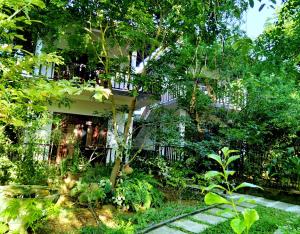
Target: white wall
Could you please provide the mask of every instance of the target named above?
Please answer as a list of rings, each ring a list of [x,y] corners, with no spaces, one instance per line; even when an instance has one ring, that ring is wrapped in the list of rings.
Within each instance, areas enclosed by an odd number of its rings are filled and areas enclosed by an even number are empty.
[[[110,163],[114,161],[115,160],[116,152],[117,147],[118,147],[116,138],[113,127],[112,119],[109,119],[108,126],[107,144],[107,148],[112,148],[111,153],[109,150],[106,159],[106,163]],[[124,133],[125,128],[127,121],[128,115],[129,114],[120,112],[118,113],[117,114],[117,128],[118,136],[122,136]],[[129,135],[127,141],[128,144],[131,144],[132,136],[133,121],[131,121],[129,132]],[[128,159],[129,158],[124,159],[127,161]]]

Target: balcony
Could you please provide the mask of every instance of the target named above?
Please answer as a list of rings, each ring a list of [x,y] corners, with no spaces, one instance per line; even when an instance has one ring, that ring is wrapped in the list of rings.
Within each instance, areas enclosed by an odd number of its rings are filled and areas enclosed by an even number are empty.
[[[57,80],[65,79],[69,80],[75,77],[77,78],[79,83],[81,83],[89,81],[93,81],[97,84],[108,88],[109,83],[111,81],[112,89],[117,92],[126,94],[134,89],[133,83],[138,86],[138,92],[144,94],[154,94],[154,88],[150,87],[144,88],[142,83],[138,85],[138,82],[133,82],[133,75],[129,78],[128,74],[123,74],[119,73],[116,78],[110,80],[98,78],[104,73],[103,69],[99,68],[94,70],[88,69],[84,63],[70,63],[62,66],[54,66],[54,64],[45,65],[41,65],[35,69],[35,75],[44,76],[50,79]]]

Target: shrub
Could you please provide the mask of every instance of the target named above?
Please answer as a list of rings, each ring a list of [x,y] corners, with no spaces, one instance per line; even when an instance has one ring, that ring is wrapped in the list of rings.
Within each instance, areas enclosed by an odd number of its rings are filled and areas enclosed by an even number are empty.
[[[30,229],[30,231],[35,233],[36,230],[42,226],[43,222],[47,220],[51,216],[58,214],[59,208],[47,200],[43,200],[35,198],[30,198],[28,199],[12,199],[4,201],[4,209],[0,211],[0,217],[2,222],[0,224],[0,231],[2,227],[4,230],[11,231],[10,233],[27,233]],[[15,222],[9,222],[13,220]]]
[[[93,182],[93,183],[82,182],[84,181],[80,180],[76,183],[76,185],[71,191],[71,196],[76,198],[82,205],[90,205],[97,206],[104,201],[104,199],[108,197],[107,194],[111,193],[112,189],[111,182],[107,179],[102,179],[97,183]]]
[[[4,185],[9,183],[10,182],[14,180],[15,176],[16,167],[14,163],[5,156],[1,156],[3,157],[0,157],[0,185]]]
[[[16,177],[14,181],[15,182],[19,184],[36,185],[48,185],[49,182],[57,179],[57,175],[58,173],[56,169],[53,165],[49,165],[48,162],[44,161],[39,161],[31,159],[27,159],[20,161],[16,162]]]
[[[112,167],[100,165],[94,165],[96,166],[91,167],[93,166],[88,167],[85,172],[82,173],[82,181],[85,182],[89,183],[94,182],[98,182],[102,179],[110,176],[111,168]]]
[[[148,175],[141,173],[135,173],[129,177],[124,177],[126,178],[120,180],[116,188],[114,197],[113,198],[113,202],[118,206],[123,208],[127,210],[142,211],[147,209],[153,206],[159,206],[162,202],[162,193],[155,187],[159,184],[154,178]]]

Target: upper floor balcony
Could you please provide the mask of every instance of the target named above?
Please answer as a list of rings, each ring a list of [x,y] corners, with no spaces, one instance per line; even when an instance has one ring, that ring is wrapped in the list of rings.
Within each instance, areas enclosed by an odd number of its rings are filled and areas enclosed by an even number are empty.
[[[145,87],[142,82],[135,80],[136,74],[129,74],[131,75],[116,72],[115,75],[108,79],[101,78],[104,73],[103,69],[99,68],[93,69],[89,69],[87,65],[83,63],[70,63],[65,65],[55,66],[54,64],[42,65],[35,69],[35,74],[45,76],[50,79],[57,80],[65,79],[68,80],[75,78],[81,83],[91,81],[106,88],[109,88],[109,81],[111,84],[112,88],[115,93],[127,95],[128,93],[132,91],[136,88],[139,94],[148,95],[154,94],[154,87],[148,85]]]
[[[184,87],[178,87],[178,88],[171,92],[167,90],[163,95],[162,93],[159,104],[162,105],[169,106],[176,105],[178,97],[179,97],[184,94]],[[223,108],[231,110],[241,110],[240,106],[234,103],[231,97],[226,95],[221,95],[223,96],[216,96],[214,102],[213,100],[213,105],[217,108]],[[200,83],[198,85],[199,90],[201,90],[204,94],[209,95],[207,88],[204,84]]]

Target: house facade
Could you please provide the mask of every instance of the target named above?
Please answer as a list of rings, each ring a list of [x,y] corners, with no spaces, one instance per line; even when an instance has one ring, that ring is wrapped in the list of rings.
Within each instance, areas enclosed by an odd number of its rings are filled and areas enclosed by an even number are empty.
[[[67,106],[59,105],[49,105],[48,109],[52,118],[50,122],[37,131],[37,141],[40,146],[37,154],[37,158],[45,160],[47,159],[58,163],[64,158],[75,153],[76,147],[80,149],[81,153],[91,160],[95,159],[96,162],[110,163],[114,161],[116,153],[117,145],[116,137],[121,136],[124,132],[128,116],[128,110],[134,97],[130,94],[133,88],[132,82],[129,81],[130,77],[126,74],[116,80],[111,80],[112,96],[113,94],[116,110],[117,132],[118,136],[116,136],[113,128],[112,113],[112,103],[110,99],[103,99],[102,103],[93,98],[93,93],[84,90],[80,95],[68,96],[70,101]],[[102,70],[90,71],[86,71],[85,68],[84,58],[71,64],[67,64],[62,67],[56,67],[52,64],[45,65],[41,64],[39,67],[35,68],[35,74],[45,76],[49,79],[57,80],[60,79],[69,79],[75,76],[80,81],[86,81],[91,80],[95,81],[95,86],[100,85],[107,88],[107,81],[99,80],[97,75]],[[142,87],[138,90],[139,94],[136,101],[136,110],[153,102],[149,98],[152,94],[149,92],[144,92]],[[137,56],[137,52],[130,53],[131,70],[135,71],[138,65]],[[128,138],[128,144],[131,144],[133,121],[131,121]],[[36,54],[41,53],[43,41],[39,40],[36,49]]]

